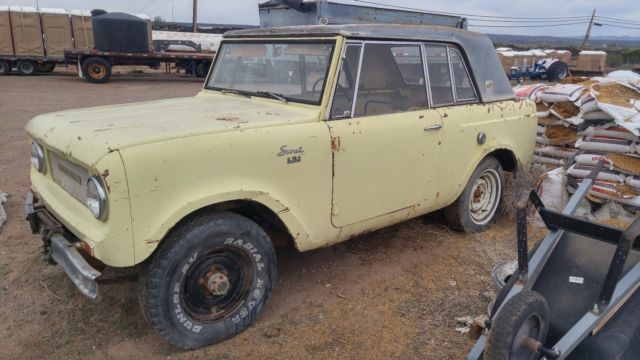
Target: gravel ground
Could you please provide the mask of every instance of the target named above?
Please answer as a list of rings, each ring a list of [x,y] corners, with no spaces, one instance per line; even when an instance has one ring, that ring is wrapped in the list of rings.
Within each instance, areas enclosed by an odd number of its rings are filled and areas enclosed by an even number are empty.
[[[462,359],[474,342],[455,331],[455,317],[483,313],[494,290],[489,271],[496,262],[516,257],[513,221],[502,219],[488,232],[466,236],[449,230],[438,214],[415,219],[332,247],[302,254],[290,249],[278,250],[279,281],[270,302],[256,324],[240,335],[217,345],[195,351],[183,352],[167,344],[148,327],[138,307],[134,282],[103,285],[99,299],[90,302],[79,294],[61,270],[40,261],[41,246],[38,237],[31,235],[22,214],[23,195],[29,190],[29,143],[23,128],[31,117],[46,112],[83,107],[195,95],[201,87],[201,80],[168,75],[121,75],[104,85],[92,85],[80,80],[71,73],[57,72],[51,75],[31,77],[9,76],[0,78],[0,190],[13,194],[6,206],[8,221],[0,235],[0,359],[298,359]]]

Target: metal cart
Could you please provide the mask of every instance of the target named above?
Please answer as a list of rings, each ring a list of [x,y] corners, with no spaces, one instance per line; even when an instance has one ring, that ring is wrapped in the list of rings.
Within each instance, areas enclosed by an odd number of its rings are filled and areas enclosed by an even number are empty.
[[[640,293],[636,294],[640,281],[640,251],[636,240],[640,234],[640,217],[624,230],[597,224],[572,215],[589,192],[603,165],[601,161],[577,189],[562,212],[548,210],[534,191],[522,193],[518,201],[517,232],[518,270],[508,280],[492,307],[486,330],[467,357],[474,360],[518,359],[637,359],[640,352]],[[529,254],[527,243],[527,205],[531,202],[550,231]]]

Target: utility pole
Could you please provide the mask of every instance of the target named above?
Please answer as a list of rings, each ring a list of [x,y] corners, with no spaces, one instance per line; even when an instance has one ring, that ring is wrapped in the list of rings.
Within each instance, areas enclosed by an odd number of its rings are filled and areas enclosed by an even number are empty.
[[[197,31],[197,0],[193,0],[193,19],[192,23],[193,31],[195,34]]]
[[[586,33],[580,50],[582,51],[583,50],[587,47],[591,32],[594,22],[595,15],[596,13],[596,9],[594,9],[590,20],[588,28]]]

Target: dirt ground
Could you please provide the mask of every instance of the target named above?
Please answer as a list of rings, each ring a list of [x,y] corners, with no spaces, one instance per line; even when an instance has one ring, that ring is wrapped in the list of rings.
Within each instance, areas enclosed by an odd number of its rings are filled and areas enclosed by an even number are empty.
[[[420,218],[325,249],[300,254],[292,249],[278,250],[279,279],[272,297],[258,321],[244,333],[220,344],[195,351],[184,352],[165,343],[145,322],[139,309],[134,282],[102,284],[100,297],[93,302],[80,295],[60,269],[42,262],[40,239],[30,233],[23,216],[22,202],[29,187],[29,143],[23,128],[30,118],[41,113],[73,108],[195,95],[201,87],[201,80],[168,75],[119,75],[106,85],[92,85],[80,80],[72,72],[32,77],[11,76],[0,77],[0,190],[13,194],[6,206],[8,221],[0,235],[0,359],[463,359],[474,342],[455,331],[455,317],[468,315],[475,316],[485,312],[494,288],[490,275],[491,268],[499,261],[515,258],[514,223],[503,218],[489,231],[479,235],[462,235],[447,228],[438,214]]]

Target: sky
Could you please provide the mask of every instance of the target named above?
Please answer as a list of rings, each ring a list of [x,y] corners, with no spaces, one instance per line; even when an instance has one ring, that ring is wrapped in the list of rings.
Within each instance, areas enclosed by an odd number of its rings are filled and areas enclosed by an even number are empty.
[[[370,0],[380,3],[438,11],[462,13],[475,15],[494,16],[525,17],[532,18],[590,16],[594,8],[599,16],[627,19],[638,23],[634,24],[619,22],[609,24],[631,27],[635,29],[616,28],[611,26],[595,27],[591,36],[633,36],[640,37],[640,2],[636,0],[518,0],[507,1],[501,0],[430,0]],[[0,5],[36,6],[36,1],[43,7],[90,10],[94,8],[131,13],[142,13],[151,17],[160,16],[169,21],[191,22],[192,12],[192,0],[13,0],[0,0]],[[259,24],[257,4],[265,0],[199,0],[198,22],[230,24],[242,24],[255,25]],[[583,36],[588,26],[586,23],[564,26],[518,27],[477,27],[472,24],[495,25],[552,25],[544,22],[515,23],[511,22],[495,22],[490,19],[479,17],[475,19],[490,21],[470,21],[470,30],[500,34],[570,36]],[[353,0],[335,0],[339,2],[358,3]],[[582,22],[586,20],[578,19],[567,22]],[[553,24],[561,24],[560,20],[554,20]]]

